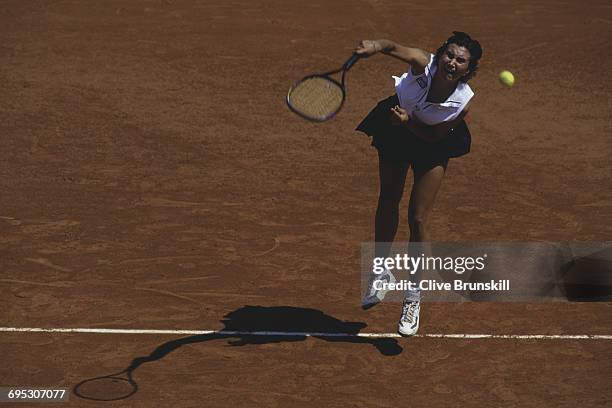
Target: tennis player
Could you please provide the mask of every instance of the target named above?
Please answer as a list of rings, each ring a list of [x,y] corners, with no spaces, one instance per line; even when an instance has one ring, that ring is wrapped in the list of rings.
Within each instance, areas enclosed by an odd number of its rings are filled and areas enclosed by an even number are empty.
[[[442,182],[450,158],[463,156],[470,151],[471,136],[465,121],[474,93],[467,83],[476,73],[482,53],[481,45],[466,33],[454,32],[452,36],[438,48],[435,54],[416,48],[407,47],[388,40],[363,40],[354,52],[365,58],[380,53],[396,58],[408,64],[407,72],[395,78],[395,94],[381,101],[377,105],[358,126],[358,130],[372,137],[372,145],[378,150],[380,190],[375,219],[376,257],[387,257],[397,231],[399,220],[399,207],[403,192],[408,169],[412,166],[414,178],[409,204],[408,217],[411,242],[429,242],[431,238],[427,229],[427,220]],[[420,291],[408,291],[404,300],[398,328],[400,334],[406,336],[414,335],[419,328]],[[365,310],[384,299],[385,291],[376,290],[372,284],[362,303]],[[376,280],[395,281],[393,274],[386,270]]]

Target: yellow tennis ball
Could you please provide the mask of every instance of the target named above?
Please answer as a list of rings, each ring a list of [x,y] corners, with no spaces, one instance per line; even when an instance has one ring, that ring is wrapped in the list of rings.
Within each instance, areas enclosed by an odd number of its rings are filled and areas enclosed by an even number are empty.
[[[513,85],[515,81],[514,75],[509,71],[505,70],[499,73],[499,80],[505,85],[509,87],[513,86]]]

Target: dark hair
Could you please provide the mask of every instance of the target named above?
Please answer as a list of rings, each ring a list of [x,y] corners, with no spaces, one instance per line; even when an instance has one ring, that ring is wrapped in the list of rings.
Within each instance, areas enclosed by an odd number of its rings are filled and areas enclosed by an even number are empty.
[[[467,33],[463,32],[454,31],[452,36],[447,39],[444,44],[437,49],[435,56],[436,64],[440,56],[445,52],[448,45],[451,44],[455,44],[459,46],[464,47],[470,52],[469,69],[470,72],[460,79],[460,82],[466,82],[473,77],[478,69],[478,64],[483,52],[479,42],[476,40],[471,38]]]

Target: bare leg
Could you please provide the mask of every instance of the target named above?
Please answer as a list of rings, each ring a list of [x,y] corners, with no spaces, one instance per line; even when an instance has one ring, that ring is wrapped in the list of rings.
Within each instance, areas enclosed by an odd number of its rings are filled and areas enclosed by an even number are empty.
[[[379,154],[379,168],[380,190],[375,220],[375,240],[374,257],[379,258],[384,258],[388,257],[392,243],[396,234],[399,222],[399,207],[404,188],[405,180],[409,165],[408,163],[395,162],[386,160]],[[361,307],[366,310],[381,302],[385,296],[386,290],[376,289],[373,284],[380,277],[390,283],[395,282],[395,278],[390,271],[386,271],[385,275],[371,275],[367,290]]]
[[[414,169],[414,181],[411,193],[408,215],[411,242],[423,242],[423,245],[411,244],[411,250],[415,252],[417,256],[421,254],[428,256],[430,252],[429,243],[429,235],[426,226],[427,219],[432,209],[446,169],[447,163],[443,163],[430,169]],[[420,290],[416,290],[412,291],[408,290],[405,297],[406,301],[412,302],[421,300]],[[422,278],[422,271],[418,270],[411,276],[411,280],[417,284]]]
[[[380,190],[375,220],[376,257],[386,257],[390,249],[389,244],[378,244],[381,243],[392,243],[397,232],[399,221],[399,206],[403,194],[406,176],[409,167],[409,163],[395,162],[384,160],[379,153],[379,170]]]
[[[432,209],[446,170],[447,163],[445,163],[426,170],[415,170],[414,175],[414,183],[412,189],[409,206],[408,217],[410,232],[410,242],[427,242],[430,238],[427,230],[426,223],[429,215]]]

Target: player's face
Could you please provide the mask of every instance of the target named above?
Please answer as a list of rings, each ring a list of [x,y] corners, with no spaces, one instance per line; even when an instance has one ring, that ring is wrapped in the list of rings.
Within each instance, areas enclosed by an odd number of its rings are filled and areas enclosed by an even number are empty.
[[[471,55],[469,51],[464,47],[452,43],[447,46],[445,51],[438,60],[438,70],[446,80],[453,81],[457,81],[467,74],[469,73],[469,63]]]

